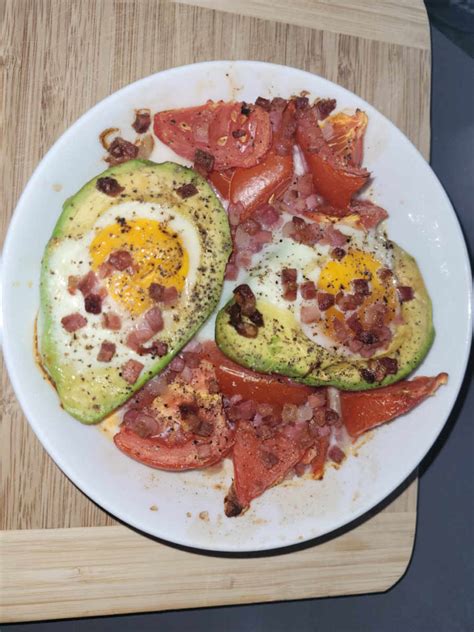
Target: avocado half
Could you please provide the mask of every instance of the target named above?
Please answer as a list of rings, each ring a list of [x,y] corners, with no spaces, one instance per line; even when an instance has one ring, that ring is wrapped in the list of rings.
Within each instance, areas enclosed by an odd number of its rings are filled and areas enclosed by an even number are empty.
[[[64,409],[83,423],[95,423],[118,407],[151,378],[162,370],[196,332],[215,308],[220,297],[226,265],[232,246],[227,214],[209,184],[193,170],[171,162],[158,164],[143,160],[132,160],[108,169],[91,180],[64,203],[63,210],[45,250],[41,266],[40,307],[38,323],[39,352],[44,367],[53,380]],[[55,292],[58,286],[58,271],[54,269],[53,256],[59,245],[68,240],[73,245],[91,231],[99,217],[114,204],[135,201],[139,212],[139,203],[154,202],[183,216],[194,225],[201,250],[201,257],[196,273],[195,283],[186,303],[177,309],[177,321],[171,331],[160,332],[160,339],[168,344],[169,354],[153,360],[147,356],[145,367],[136,383],[130,386],[121,376],[119,367],[101,363],[91,363],[88,367],[80,368],[64,352],[57,335],[59,324],[54,316]],[[118,198],[105,195],[96,188],[97,179],[112,176],[124,189]],[[198,194],[182,199],[175,190],[191,182],[198,190]],[[145,360],[130,350],[130,357],[145,363]],[[59,281],[67,289],[67,278]]]
[[[253,339],[242,337],[230,324],[226,306],[217,315],[215,335],[217,344],[224,354],[239,364],[259,372],[281,374],[312,386],[333,386],[342,390],[365,390],[391,384],[407,376],[420,364],[428,352],[434,339],[434,329],[432,319],[432,305],[423,280],[415,259],[398,246],[393,243],[394,266],[400,285],[414,287],[414,299],[401,305],[404,324],[399,326],[389,348],[375,358],[389,357],[398,359],[398,374],[387,376],[382,382],[370,383],[362,378],[361,370],[368,367],[368,360],[351,358],[331,352],[307,338],[290,311],[282,310],[265,301],[257,301],[257,309],[263,314],[264,326],[259,329],[257,337]]]

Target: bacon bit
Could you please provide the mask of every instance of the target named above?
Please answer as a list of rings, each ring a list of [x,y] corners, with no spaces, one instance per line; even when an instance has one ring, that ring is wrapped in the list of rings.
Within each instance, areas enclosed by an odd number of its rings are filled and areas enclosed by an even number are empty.
[[[244,508],[238,501],[235,490],[234,484],[232,484],[224,500],[224,510],[226,517],[235,517],[241,514]]]
[[[334,330],[337,340],[343,344],[345,344],[350,337],[351,339],[351,332],[345,324],[338,318],[334,317],[332,321],[332,326]]]
[[[371,328],[374,327],[383,327],[388,308],[384,303],[380,302],[376,302],[371,305],[365,310],[363,318],[364,326]]]
[[[335,109],[336,105],[336,99],[325,99],[318,99],[313,106],[316,112],[318,120],[323,120],[328,117],[331,112]]]
[[[213,155],[200,149],[196,149],[194,157],[194,167],[199,173],[205,177],[207,177],[207,174],[213,170],[214,166],[215,159]]]
[[[155,418],[134,408],[130,408],[125,414],[123,420],[122,425],[134,432],[142,438],[146,438],[158,434],[159,430],[159,426]]]
[[[229,315],[229,322],[235,329],[239,323],[242,322],[242,313],[240,305],[237,303],[232,303],[226,310]]]
[[[114,272],[115,268],[106,261],[105,261],[99,266],[98,271],[98,275],[100,279],[103,279],[108,277]]]
[[[96,182],[96,188],[101,192],[111,197],[116,197],[125,190],[125,187],[121,186],[115,178],[109,177],[101,177]]]
[[[265,204],[260,206],[255,210],[253,214],[253,218],[261,224],[268,227],[273,226],[277,223],[280,218],[280,214],[275,207],[269,204]]]
[[[316,391],[309,396],[306,403],[314,409],[320,408],[325,405],[327,397],[326,396],[326,389],[321,389]]]
[[[398,362],[395,358],[384,357],[375,361],[374,366],[371,366],[371,370],[373,371],[376,381],[381,381],[388,375],[395,375],[398,370]]]
[[[114,343],[107,341],[103,341],[100,348],[97,358],[98,362],[110,362],[115,354],[116,350],[116,346]]]
[[[347,324],[350,329],[356,334],[358,334],[362,332],[363,328],[358,316],[357,313],[353,313],[346,321]]]
[[[254,294],[250,287],[246,284],[241,284],[232,291],[234,295],[236,303],[240,306],[242,314],[249,316],[255,312],[256,306],[256,299]]]
[[[361,376],[367,383],[371,384],[375,382],[375,377],[374,373],[369,370],[365,368],[362,368],[360,372]]]
[[[365,279],[355,279],[353,280],[352,281],[352,285],[355,293],[362,296],[367,296],[371,294],[368,281]]]
[[[229,219],[229,223],[233,226],[238,226],[240,222],[240,219],[244,209],[242,204],[239,202],[235,204],[230,203],[227,210]]]
[[[235,327],[238,333],[244,337],[249,338],[253,338],[257,337],[258,333],[258,327],[252,323],[241,322]]]
[[[338,464],[339,464],[344,460],[345,456],[345,454],[338,446],[334,445],[329,449],[328,454],[328,458],[332,460],[334,462]]]
[[[366,331],[362,330],[357,334],[356,339],[360,341],[365,345],[373,345],[378,343],[379,339],[376,333],[372,331]]]
[[[367,230],[373,228],[388,217],[387,211],[381,207],[377,206],[368,200],[353,200],[350,207],[351,212],[359,214],[359,221],[360,225]]]
[[[399,299],[401,303],[407,302],[413,299],[414,297],[414,291],[412,287],[408,286],[397,286],[397,290]]]
[[[133,359],[130,359],[122,366],[121,371],[121,375],[124,380],[130,384],[134,384],[137,380],[144,366],[143,364]]]
[[[88,294],[84,299],[84,304],[86,313],[96,314],[100,314],[102,310],[102,299],[100,295],[96,294]]]
[[[337,247],[342,247],[347,243],[348,237],[338,230],[333,227],[333,224],[329,224],[324,228],[323,235],[323,240],[332,246]]]
[[[138,147],[132,143],[120,137],[116,137],[112,142],[108,148],[109,156],[105,159],[109,164],[114,165],[121,164],[130,160],[135,159],[138,153]]]
[[[229,261],[226,267],[225,275],[225,279],[228,280],[236,280],[238,276],[238,270],[239,272],[238,266],[234,263],[232,263]]]
[[[329,425],[335,425],[338,423],[340,418],[338,413],[334,410],[330,408],[327,408],[324,413],[325,417],[325,422]]]
[[[270,111],[270,108],[271,104],[270,100],[259,96],[255,101],[255,105],[260,107],[266,111]]]
[[[168,346],[166,342],[160,341],[153,341],[150,346],[146,347],[143,345],[140,346],[137,351],[140,356],[146,355],[150,355],[153,357],[162,357],[168,354]]]
[[[145,320],[153,332],[153,333],[157,333],[163,329],[164,325],[161,309],[157,306],[149,309],[145,314]]]
[[[188,183],[183,185],[176,189],[175,190],[178,195],[183,199],[186,199],[195,195],[199,192],[197,187],[192,183]]]
[[[70,275],[68,278],[68,291],[72,296],[76,293],[80,279],[80,276]]]
[[[315,299],[317,295],[317,291],[314,282],[310,281],[308,281],[300,285],[300,291],[303,298],[307,300]]]
[[[264,321],[263,316],[259,310],[255,309],[249,316],[249,318],[253,324],[254,324],[258,327],[260,327],[264,326]]]
[[[350,311],[354,310],[361,305],[364,299],[363,295],[357,294],[345,294],[341,291],[336,294],[335,301],[338,308],[342,311]]]
[[[87,323],[87,319],[79,313],[73,313],[62,318],[61,323],[64,328],[67,332],[72,333],[84,327]]]
[[[298,407],[293,404],[285,403],[283,407],[281,417],[284,424],[292,423],[297,421],[297,413]]]
[[[331,253],[330,253],[333,258],[339,261],[343,259],[346,254],[346,252],[343,248],[337,247],[332,249]]]
[[[205,437],[209,437],[213,434],[214,430],[214,428],[213,424],[207,421],[203,420],[199,425],[194,431],[194,433],[198,436]]]
[[[310,305],[302,305],[300,312],[300,318],[303,323],[308,324],[321,320],[321,313],[318,305],[314,303]]]
[[[260,454],[263,463],[267,469],[270,469],[276,465],[280,462],[280,460],[274,453],[264,450],[262,450]]]
[[[317,298],[318,306],[321,311],[325,311],[334,305],[335,301],[334,295],[329,293],[318,291],[317,294]]]
[[[81,293],[85,296],[88,294],[90,294],[97,284],[97,277],[93,271],[89,271],[86,275],[81,278],[77,286]]]
[[[113,312],[108,312],[103,314],[102,319],[102,325],[104,328],[116,331],[120,330],[121,326],[121,320],[120,316]]]
[[[119,271],[123,271],[132,266],[133,264],[133,260],[132,256],[128,251],[124,250],[118,250],[111,253],[108,258],[107,261],[112,267]]]
[[[184,359],[178,356],[176,356],[172,361],[169,366],[170,370],[174,372],[179,373],[184,369],[185,365]]]
[[[148,289],[148,293],[150,297],[150,298],[156,302],[160,302],[163,300],[164,294],[165,286],[162,285],[157,283],[151,283]]]
[[[132,125],[137,134],[143,134],[147,132],[150,126],[151,122],[151,114],[149,109],[135,109],[135,119]]]
[[[386,268],[380,268],[377,272],[378,275],[381,281],[385,283],[386,282],[391,281],[393,278],[393,273],[390,269]]]
[[[297,296],[297,291],[298,287],[297,282],[297,270],[293,268],[283,268],[281,274],[281,278],[283,289],[283,298],[288,301],[295,301]]]

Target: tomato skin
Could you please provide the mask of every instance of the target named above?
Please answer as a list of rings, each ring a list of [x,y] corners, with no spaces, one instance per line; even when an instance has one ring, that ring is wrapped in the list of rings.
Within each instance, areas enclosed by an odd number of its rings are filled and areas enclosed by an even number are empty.
[[[180,471],[204,468],[220,462],[232,449],[234,438],[234,431],[225,423],[219,425],[212,439],[212,452],[206,457],[200,457],[198,449],[193,439],[181,445],[168,446],[164,443],[152,438],[143,438],[127,428],[122,428],[114,437],[114,443],[119,449],[130,457],[150,467],[171,471]]]
[[[231,182],[234,172],[233,168],[232,170],[220,171],[215,170],[210,173],[208,177],[212,184],[214,186],[224,199],[229,200],[230,198],[230,190]]]
[[[237,427],[233,452],[234,478],[234,487],[238,503],[243,509],[249,506],[251,500],[261,495],[265,490],[281,481],[286,475],[299,461],[306,450],[279,432],[274,437],[265,440],[259,439],[251,423],[240,421]],[[270,468],[264,458],[265,453],[271,453],[279,460]]]
[[[345,391],[340,393],[340,399],[343,423],[351,437],[355,439],[367,431],[408,412],[436,391],[438,387],[446,383],[448,378],[447,373],[441,373],[435,377],[418,377],[411,380],[405,380],[386,387],[364,392],[353,392]]]
[[[317,121],[310,111],[306,116],[299,120],[296,135],[296,139],[302,151],[312,175],[316,192],[323,196],[329,205],[334,207],[333,212],[336,216],[346,216],[349,212],[348,207],[354,194],[365,185],[369,177],[369,173],[364,170],[346,166],[341,158],[335,157],[325,140]]]
[[[197,148],[214,155],[214,169],[218,171],[236,167],[251,167],[258,163],[270,148],[272,137],[271,126],[268,112],[257,106],[250,106],[248,115],[243,115],[244,104],[239,102],[226,103],[220,102],[208,102],[202,106],[157,112],[154,118],[154,132],[159,139],[181,156],[193,161]]]
[[[269,200],[272,195],[277,196],[283,192],[291,182],[293,175],[293,159],[292,154],[281,156],[270,150],[261,163],[247,169],[237,168],[230,183],[230,201],[235,204],[239,202],[244,206],[244,212],[242,216],[243,221],[251,216],[255,209]]]
[[[309,396],[317,390],[322,390],[295,383],[287,378],[265,374],[260,374],[240,366],[228,358],[222,353],[214,342],[209,341],[203,344],[202,355],[213,364],[221,392],[228,397],[238,394],[245,400],[252,400],[258,403],[269,403],[281,407],[286,403],[298,405],[303,405]]]

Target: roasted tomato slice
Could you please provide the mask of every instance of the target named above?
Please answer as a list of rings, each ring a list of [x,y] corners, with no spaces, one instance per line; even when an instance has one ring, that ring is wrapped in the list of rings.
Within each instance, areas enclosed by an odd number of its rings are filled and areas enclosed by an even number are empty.
[[[273,437],[263,440],[258,437],[254,428],[250,423],[242,421],[238,425],[235,436],[235,442],[233,450],[234,482],[225,502],[225,511],[227,516],[234,516],[239,514],[248,507],[251,501],[262,494],[265,490],[281,481],[286,475],[300,460],[306,449],[279,431]]]
[[[139,408],[129,408],[125,416],[119,432],[113,439],[117,447],[129,456],[151,467],[167,470],[186,470],[206,467],[215,464],[225,457],[233,446],[234,432],[229,425],[224,414],[221,395],[215,392],[215,375],[212,365],[208,362],[202,360],[198,368],[191,369],[191,379],[184,381],[179,375],[173,382],[162,389],[159,396],[150,401],[147,397]]]
[[[349,434],[355,439],[367,431],[408,412],[437,390],[442,385],[447,382],[448,376],[445,372],[435,377],[417,377],[412,380],[402,381],[386,387],[364,392],[351,392],[345,391],[340,393],[341,408],[343,422]]]
[[[260,374],[244,368],[233,362],[222,353],[214,342],[209,341],[202,345],[202,356],[211,362],[215,368],[216,376],[222,394],[228,397],[239,395],[245,400],[252,400],[258,403],[270,403],[275,406],[281,407],[286,403],[302,405],[306,402],[309,396],[324,389],[316,389],[293,382],[287,378],[265,374]]]
[[[325,139],[321,130],[314,109],[308,109],[299,119],[296,134],[296,139],[303,153],[312,175],[316,192],[324,197],[327,202],[333,209],[333,214],[337,216],[344,216],[350,213],[349,206],[351,200],[355,193],[365,185],[369,177],[369,171],[348,165],[343,158],[334,154]]]
[[[343,112],[334,114],[326,118],[321,124],[322,132],[325,140],[335,156],[340,157],[345,161],[347,165],[354,167],[361,167],[363,156],[363,140],[368,122],[368,118],[366,114],[360,110],[357,110],[352,116]]]
[[[256,208],[268,202],[273,195],[278,196],[286,190],[293,177],[293,147],[295,140],[296,123],[295,118],[295,102],[291,101],[278,100],[277,107],[278,112],[274,120],[273,134],[272,147],[260,164],[248,169],[237,168],[232,178],[230,189],[230,201],[235,204],[240,202],[244,208],[243,221],[250,216]]]
[[[261,163],[253,167],[245,169],[236,169],[230,184],[230,201],[235,204],[240,202],[245,209],[240,219],[244,220],[250,216],[256,208],[268,202],[272,195],[278,196],[286,190],[293,177],[293,159],[291,154],[281,156],[271,150],[265,157]]]
[[[218,171],[236,167],[252,167],[260,161],[270,148],[272,136],[269,114],[260,107],[239,102],[226,103],[210,101],[202,106],[158,112],[154,118],[154,132],[159,139],[181,156],[190,160],[194,160],[196,149],[200,149],[214,156],[214,169]]]

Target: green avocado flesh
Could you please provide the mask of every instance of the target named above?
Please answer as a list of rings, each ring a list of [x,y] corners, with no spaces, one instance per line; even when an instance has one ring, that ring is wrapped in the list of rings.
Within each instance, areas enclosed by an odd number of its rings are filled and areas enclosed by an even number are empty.
[[[281,374],[312,386],[332,386],[344,390],[365,390],[391,384],[405,377],[418,366],[426,355],[434,339],[431,302],[415,259],[393,243],[395,261],[394,268],[400,286],[412,286],[415,298],[402,304],[403,324],[398,326],[389,347],[373,358],[389,357],[398,359],[398,372],[394,375],[388,375],[382,382],[370,383],[362,378],[361,370],[369,366],[369,361],[355,356],[350,358],[330,351],[312,341],[306,336],[290,311],[277,308],[268,302],[257,300],[257,309],[263,314],[264,326],[259,329],[257,337],[252,339],[241,336],[230,324],[226,306],[219,312],[216,322],[216,342],[225,355],[241,365],[259,372]]]
[[[193,336],[215,308],[220,297],[226,265],[232,246],[227,214],[207,182],[194,170],[169,162],[159,164],[143,160],[132,160],[107,170],[95,177],[64,203],[63,210],[44,253],[41,270],[40,307],[38,322],[39,350],[43,365],[54,382],[64,409],[81,422],[89,424],[99,421],[125,401],[152,377],[161,371]],[[133,210],[140,219],[140,205],[166,213],[171,222],[179,219],[193,234],[191,249],[201,253],[194,268],[194,281],[165,321],[165,328],[147,342],[162,341],[168,345],[168,352],[164,357],[140,356],[124,344],[128,331],[110,332],[110,340],[118,343],[117,361],[97,362],[98,347],[91,344],[87,327],[95,327],[96,336],[104,336],[100,315],[85,314],[83,307],[80,313],[87,317],[87,326],[74,333],[67,333],[61,326],[61,318],[64,314],[64,303],[70,300],[67,294],[68,275],[74,275],[74,262],[81,242],[90,243],[97,221],[114,206],[133,202]],[[133,359],[145,365],[133,386],[123,379],[118,358],[125,361]],[[105,177],[114,178],[124,190],[114,198],[98,190],[96,186],[97,180]],[[183,198],[176,190],[189,183],[196,187],[198,193]],[[76,255],[63,256],[70,251]]]

